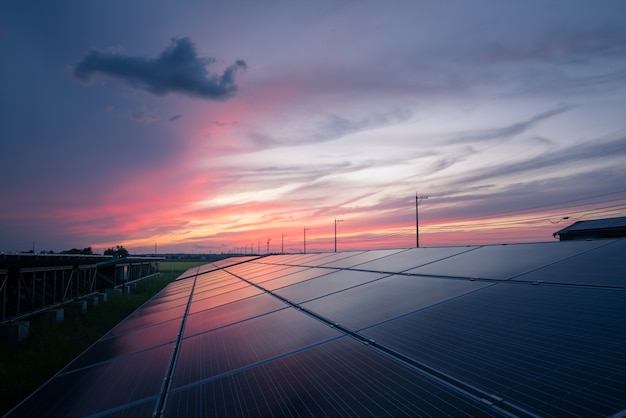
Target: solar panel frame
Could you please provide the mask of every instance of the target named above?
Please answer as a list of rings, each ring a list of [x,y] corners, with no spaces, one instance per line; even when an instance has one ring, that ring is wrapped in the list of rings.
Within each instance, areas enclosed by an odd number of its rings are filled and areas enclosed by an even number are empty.
[[[167,416],[177,416],[181,413],[191,417],[208,416],[421,416],[427,417],[447,415],[502,416],[496,409],[477,399],[467,398],[449,387],[428,379],[419,373],[348,337],[343,337],[261,363],[175,390],[169,395],[165,411]]]
[[[295,303],[301,303],[354,287],[387,277],[386,273],[365,272],[346,270],[339,270],[330,273],[303,281],[274,290],[275,293]]]
[[[337,330],[293,308],[288,308],[275,311],[211,331],[183,339],[172,379],[172,388],[179,387],[260,362],[328,340],[336,338],[341,335]]]
[[[416,267],[441,260],[479,248],[479,247],[471,247],[431,247],[415,248],[404,251],[354,266],[354,268],[362,270],[397,273],[403,272]]]
[[[623,397],[618,398],[607,396],[603,380],[617,373],[626,374],[626,336],[623,332],[626,327],[626,292],[595,288],[540,286],[500,283],[397,319],[358,332],[420,362],[540,414],[560,408],[560,414],[575,415],[581,411],[583,399],[594,404],[595,409],[584,411],[583,415],[609,414],[617,412],[624,404]],[[559,373],[576,370],[585,365],[588,370],[582,380],[586,392],[570,378],[558,381]],[[568,406],[562,398],[575,395],[581,397],[578,402]],[[537,394],[529,397],[541,384],[545,389],[541,399]],[[626,394],[626,379],[619,384]],[[591,379],[590,370],[598,376]]]
[[[535,270],[567,258],[575,256],[603,245],[597,242],[571,241],[569,242],[552,242],[529,244],[525,243],[484,246],[470,252],[466,252],[415,268],[405,271],[410,274],[435,275],[502,280],[507,280],[527,272]]]
[[[591,242],[544,243],[528,245],[423,248],[419,249],[238,257],[189,270],[110,331],[7,416],[43,415],[145,416],[179,414],[196,417],[208,412],[279,414],[378,414],[500,416],[504,415],[601,416],[623,413],[626,409],[626,283],[626,240],[606,240]],[[222,394],[234,402],[210,406],[221,397],[205,396],[209,393]],[[587,268],[588,263],[600,266],[595,271]],[[476,280],[474,274],[488,272]]]

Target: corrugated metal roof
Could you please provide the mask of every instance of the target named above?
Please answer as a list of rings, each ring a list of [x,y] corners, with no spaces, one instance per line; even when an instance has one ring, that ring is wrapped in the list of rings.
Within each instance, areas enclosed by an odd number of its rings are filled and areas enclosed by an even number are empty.
[[[626,227],[626,217],[616,217],[614,218],[609,218],[593,220],[578,221],[571,225],[557,232],[556,234],[560,234],[567,231],[580,231],[590,229],[596,229],[615,228]]]
[[[616,217],[614,218],[608,218],[584,221],[579,221],[554,233],[553,236],[563,240],[582,239],[617,238],[626,237],[626,217]]]

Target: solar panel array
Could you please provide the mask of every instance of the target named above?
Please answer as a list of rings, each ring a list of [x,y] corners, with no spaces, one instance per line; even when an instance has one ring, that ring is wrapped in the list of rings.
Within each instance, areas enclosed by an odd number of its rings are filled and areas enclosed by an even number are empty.
[[[9,416],[105,416],[110,417],[277,416],[590,416],[626,415],[626,239],[491,246],[433,248],[231,258],[189,270],[107,334],[11,412]]]

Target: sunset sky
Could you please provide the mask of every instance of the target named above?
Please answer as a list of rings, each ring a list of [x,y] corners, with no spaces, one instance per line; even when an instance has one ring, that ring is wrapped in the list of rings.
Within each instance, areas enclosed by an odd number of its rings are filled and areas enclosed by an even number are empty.
[[[137,253],[189,252],[194,253],[303,251],[305,227],[308,251],[333,251],[336,218],[339,250],[415,247],[415,195],[429,195],[419,205],[420,245],[427,246],[553,241],[552,233],[578,220],[626,215],[626,7],[624,0],[433,1],[179,1],[44,1],[0,2],[0,138],[0,252],[92,247],[97,253],[117,244]]]

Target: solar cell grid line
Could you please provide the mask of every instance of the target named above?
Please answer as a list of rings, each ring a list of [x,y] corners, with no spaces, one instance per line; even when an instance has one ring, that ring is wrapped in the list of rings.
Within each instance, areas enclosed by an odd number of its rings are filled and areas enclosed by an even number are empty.
[[[263,293],[263,291],[253,286],[248,286],[239,289],[233,290],[197,300],[193,300],[189,312],[190,314],[195,313],[233,302],[239,300],[255,296]]]
[[[480,247],[473,251],[463,253],[409,270],[404,272],[412,274],[435,275],[444,275],[458,277],[470,277],[500,280],[506,280],[519,275],[551,264],[556,262],[585,252],[603,245],[597,241],[572,241],[568,242],[523,243],[519,244],[487,245]]]
[[[543,268],[516,276],[511,280],[565,284],[599,286],[609,286],[621,288],[626,287],[626,256],[626,239],[607,242],[604,246],[591,249],[583,253],[557,262]]]
[[[253,275],[237,273],[229,270],[229,272],[238,276],[244,277],[250,282],[259,284],[277,278],[286,276],[291,274],[300,272],[311,268],[312,267],[300,266],[280,266],[283,268],[269,270],[265,270],[259,274],[253,274]]]
[[[103,362],[112,361],[118,358],[164,345],[170,344],[175,341],[180,325],[180,321],[176,319],[155,325],[149,326],[119,335],[114,335],[107,337],[101,339],[73,361],[63,371],[70,371],[89,366]]]
[[[168,415],[193,417],[208,416],[443,416],[511,416],[494,405],[490,405],[425,376],[416,370],[348,337],[342,337],[320,344],[205,381],[172,390],[166,411]]]
[[[341,253],[328,253],[306,254],[301,254],[294,258],[288,265],[315,267],[317,267],[325,262],[329,262],[341,258],[345,258],[355,253],[353,252],[347,253],[346,251]],[[272,263],[271,257],[267,260],[260,260],[260,262],[264,262],[269,264]]]
[[[242,282],[239,280],[222,280],[219,282],[214,282],[204,286],[200,287],[197,286],[194,290],[194,295],[193,299],[194,301],[224,293],[242,288],[247,286],[247,284]]]
[[[189,298],[184,315],[183,315],[177,337],[172,350],[171,355],[165,375],[164,375],[158,399],[153,414],[154,417],[163,417],[163,410],[167,397],[168,392],[171,385],[171,379],[173,375],[179,348],[183,337],[186,318],[190,307],[192,298],[198,275],[196,275],[193,280],[189,294]]]
[[[187,337],[220,328],[225,326],[230,325],[268,313],[287,308],[288,305],[276,298],[268,294],[264,293],[244,299],[241,299],[230,303],[195,313],[190,313],[187,318],[184,337]]]
[[[261,264],[293,265],[299,265],[301,266],[313,260],[317,260],[321,258],[328,257],[334,253],[308,253],[306,254],[293,254],[286,258],[286,256],[269,256],[260,259],[256,261]]]
[[[271,294],[307,314],[323,322],[353,338],[372,346],[384,353],[390,355],[394,358],[419,369],[422,372],[433,378],[438,379],[444,382],[457,390],[485,399],[490,399],[493,397],[488,393],[481,390],[481,389],[439,371],[421,362],[415,360],[363,336],[344,326],[337,323],[313,310],[300,304],[295,303],[275,293],[270,292]],[[508,411],[512,411],[516,414],[524,416],[535,416],[523,408],[509,402],[502,402],[497,398],[498,407],[505,407]],[[240,279],[246,281],[245,277]],[[262,286],[255,285],[262,289]]]
[[[323,276],[332,273],[337,270],[331,269],[325,269],[314,267],[305,267],[303,270],[283,276],[269,279],[265,281],[256,282],[256,284],[260,285],[265,289],[269,291],[273,291],[279,288],[308,280],[314,278]]]
[[[172,343],[111,361],[56,375],[8,413],[5,417],[83,417],[136,402],[150,402],[153,410],[158,395],[163,375],[167,367],[168,360],[172,347]]]
[[[387,273],[366,272],[349,270],[338,270],[325,275],[316,277],[283,287],[274,290],[275,293],[293,302],[298,304],[344,290],[388,277]]]
[[[250,266],[248,269],[226,268],[225,271],[240,276],[244,276],[251,281],[254,279],[273,274],[280,275],[290,274],[289,273],[307,268],[307,267],[283,265],[269,265],[258,264]]]
[[[351,329],[356,330],[406,314],[410,313],[455,297],[478,290],[484,287],[493,285],[493,283],[468,280],[446,279],[439,279],[427,277],[397,275],[393,274],[386,277],[302,303],[300,307],[316,312],[332,321],[340,323]]]
[[[399,253],[408,250],[404,249],[400,250],[396,249],[391,249],[389,250],[370,250],[354,254],[348,257],[338,259],[319,265],[322,267],[345,268],[352,268],[360,264],[385,257],[390,255]]]
[[[235,266],[225,267],[224,270],[225,271],[233,272],[237,274],[262,274],[263,270],[271,271],[275,269],[283,268],[283,266],[278,266],[270,264],[265,264],[253,261],[250,262],[236,265]]]
[[[172,379],[172,389],[202,381],[273,358],[342,336],[338,330],[292,307],[272,311],[206,332],[185,338],[182,342],[175,372]]]
[[[626,390],[626,337],[623,332],[626,327],[626,292],[622,290],[521,285],[503,282],[486,289],[414,314],[360,331],[363,335],[380,341],[393,349],[522,406],[542,415],[560,416],[565,415],[606,416],[623,408]]]
[[[360,270],[369,271],[375,271],[393,273],[400,273],[419,266],[435,262],[450,257],[467,252],[475,250],[480,247],[475,246],[467,247],[426,247],[414,248],[374,260],[363,263],[353,267]]]

